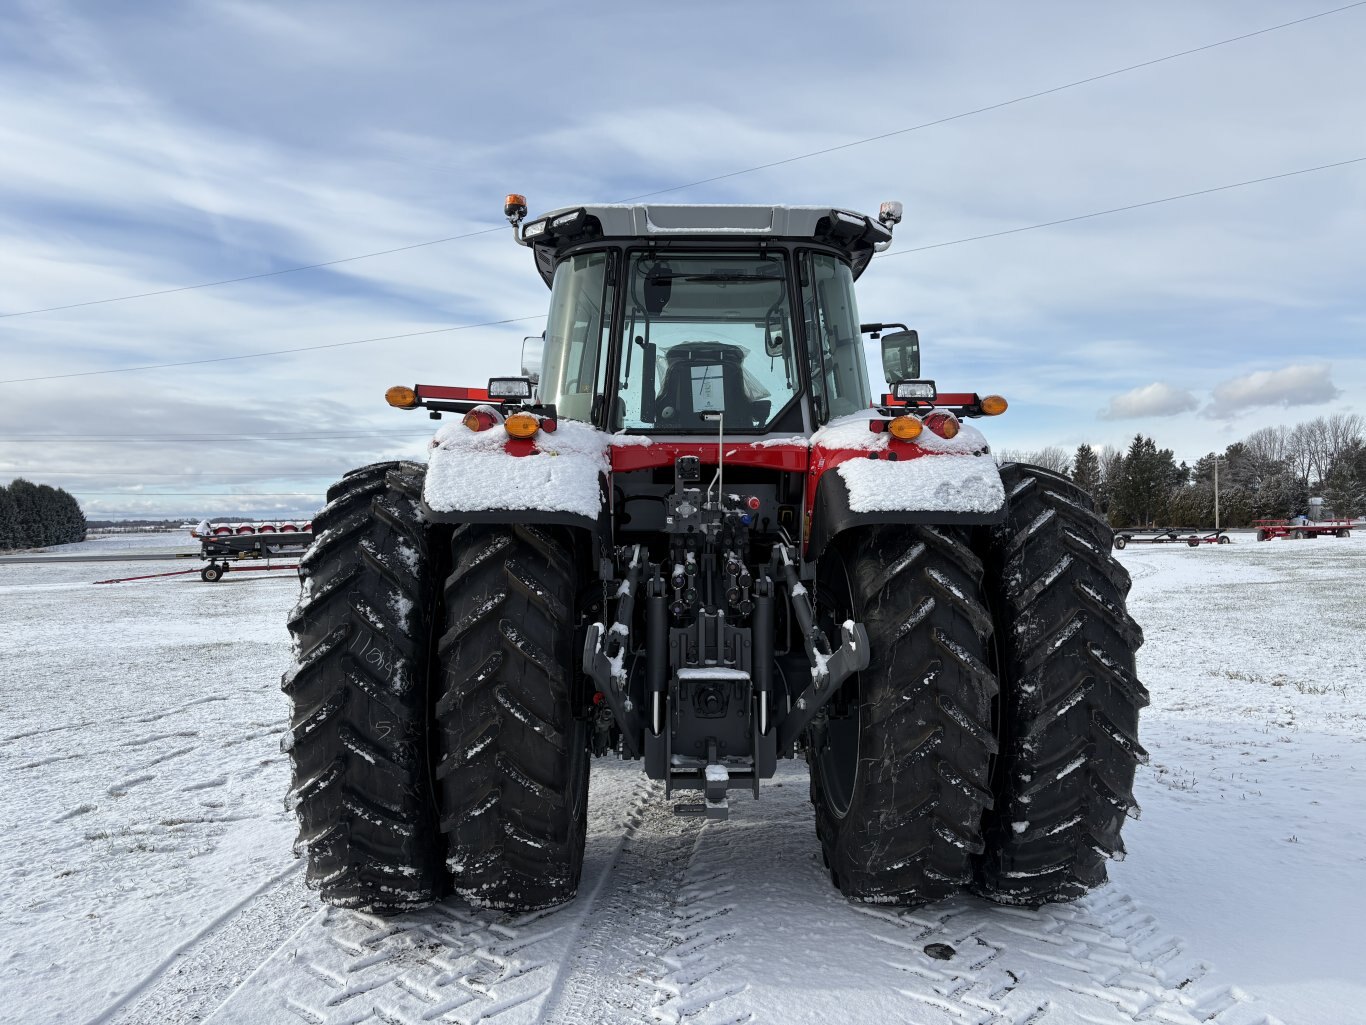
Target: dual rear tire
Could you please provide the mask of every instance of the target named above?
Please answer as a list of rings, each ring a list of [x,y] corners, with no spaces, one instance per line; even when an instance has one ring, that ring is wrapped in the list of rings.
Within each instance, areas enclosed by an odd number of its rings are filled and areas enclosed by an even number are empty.
[[[1129,578],[1110,553],[1115,537],[1080,488],[1045,470],[1008,463],[1001,471],[1010,505],[1004,524],[972,533],[933,527],[881,526],[837,546],[821,560],[817,591],[828,618],[859,617],[868,629],[873,658],[867,670],[849,680],[809,752],[818,837],[834,882],[850,900],[911,906],[969,889],[1000,903],[1030,905],[1074,899],[1106,879],[1105,860],[1124,856],[1119,832],[1126,816],[1138,814],[1131,790],[1136,766],[1147,757],[1136,740],[1138,712],[1148,699],[1134,673],[1134,654],[1142,635],[1124,610]]]
[[[844,686],[808,749],[818,836],[835,884],[853,900],[912,906],[970,889],[1003,903],[1032,905],[1075,898],[1105,880],[1105,859],[1123,857],[1120,827],[1137,809],[1132,794],[1133,771],[1146,756],[1136,740],[1138,711],[1148,699],[1133,670],[1141,634],[1124,609],[1129,577],[1109,553],[1114,537],[1079,488],[1046,470],[1009,464],[1001,470],[1010,502],[1006,523],[985,532],[910,525],[877,528],[835,545],[818,567],[818,607],[831,625],[855,617],[868,628],[873,660]],[[354,471],[331,489],[300,570],[304,592],[289,621],[298,661],[282,683],[294,707],[287,739],[308,882],[333,904],[389,915],[424,905],[452,891],[478,906],[527,911],[569,901],[578,889],[585,839],[588,772],[587,709],[576,707],[573,667],[576,558],[568,535],[547,527],[464,526],[453,531],[450,551],[433,551],[420,511],[423,467],[387,462]]]
[[[354,471],[333,487],[315,522],[315,541],[301,561],[302,596],[289,621],[298,659],[281,684],[294,705],[286,741],[295,774],[291,796],[301,825],[297,849],[308,858],[307,880],[329,904],[385,914],[403,913],[454,892],[476,905],[529,911],[571,899],[578,888],[585,833],[588,766],[585,730],[571,703],[569,676],[575,565],[567,536],[539,528],[461,527],[452,536],[451,551],[428,549],[432,536],[419,513],[424,468],[412,463],[381,463]]]

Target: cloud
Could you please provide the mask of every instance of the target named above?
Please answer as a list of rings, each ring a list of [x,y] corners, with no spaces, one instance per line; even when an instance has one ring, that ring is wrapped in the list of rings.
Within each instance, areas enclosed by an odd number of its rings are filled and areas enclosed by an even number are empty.
[[[1162,382],[1156,382],[1138,387],[1112,398],[1108,407],[1099,414],[1102,419],[1110,420],[1167,417],[1194,410],[1199,404],[1194,395],[1187,390],[1174,387]]]
[[[1278,370],[1254,372],[1222,382],[1213,389],[1211,403],[1201,412],[1204,416],[1220,419],[1231,419],[1254,407],[1311,405],[1331,401],[1343,393],[1330,380],[1330,364],[1324,363],[1309,365],[1291,365]]]

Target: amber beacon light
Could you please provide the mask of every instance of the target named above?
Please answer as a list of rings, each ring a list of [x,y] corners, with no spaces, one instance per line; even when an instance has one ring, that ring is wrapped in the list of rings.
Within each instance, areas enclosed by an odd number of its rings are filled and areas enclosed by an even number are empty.
[[[386,403],[394,407],[408,409],[415,408],[418,404],[418,398],[414,389],[406,386],[395,386],[388,389],[385,394]]]

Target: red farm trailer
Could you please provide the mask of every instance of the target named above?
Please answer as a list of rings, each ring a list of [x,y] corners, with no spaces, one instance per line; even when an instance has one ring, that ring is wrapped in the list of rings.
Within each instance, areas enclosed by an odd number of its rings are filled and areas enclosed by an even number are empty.
[[[1349,537],[1352,524],[1350,520],[1331,520],[1315,522],[1297,523],[1283,519],[1258,519],[1253,522],[1258,542],[1280,538],[1289,539],[1316,538],[1320,536]]]

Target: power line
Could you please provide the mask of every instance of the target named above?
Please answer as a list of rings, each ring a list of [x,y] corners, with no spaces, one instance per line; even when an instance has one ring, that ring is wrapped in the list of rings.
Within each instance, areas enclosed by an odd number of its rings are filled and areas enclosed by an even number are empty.
[[[197,439],[179,439],[169,437],[165,439],[143,438],[133,439],[99,438],[77,439],[72,438],[58,439],[42,439],[28,438],[8,439],[0,438],[0,444],[40,444],[49,445],[72,444],[88,445],[93,444],[153,444],[162,445],[183,444],[207,447],[213,443]],[[303,441],[324,441],[337,440],[339,436],[330,434],[292,436],[281,440],[287,444]],[[365,440],[383,441],[387,438],[382,436],[366,437],[351,437],[341,436],[340,440]],[[244,437],[239,438],[225,437],[217,441],[262,441],[271,439]],[[413,433],[402,436],[408,439],[431,438],[432,432],[428,431],[422,434]],[[390,438],[394,442],[400,442],[402,438]]]
[[[0,385],[93,376],[199,365],[278,355],[323,350],[386,341],[398,340],[507,324],[545,318],[545,313],[535,315],[433,329],[340,342],[246,354],[109,369],[15,379],[0,380]]]
[[[198,479],[200,472],[128,471],[88,471],[54,470],[50,468],[32,469],[0,467],[0,475],[17,474],[45,475],[55,477],[73,476],[90,477],[120,476],[185,478]],[[273,479],[327,479],[346,472],[352,467],[344,466],[333,470],[319,471],[293,471],[250,473],[228,472],[208,472],[207,476],[211,478],[246,478],[254,480]],[[210,479],[203,482],[207,484],[230,482]]]
[[[940,242],[891,253],[883,253],[879,258],[889,258],[1075,222],[1276,180],[1359,163],[1366,160],[1363,156],[1190,192],[989,233]],[[518,322],[544,318],[544,313],[479,324],[399,335],[327,344],[302,348],[248,354],[205,360],[189,361],[7,380],[0,380],[0,385],[167,368],[230,360],[236,360],[360,344],[470,328]]]
[[[1360,157],[1195,191],[1020,227],[917,247],[892,253],[881,254],[879,258],[888,258],[920,252],[1075,222],[1229,190],[1246,186],[1358,163],[1366,161],[1366,156]]]
[[[278,498],[282,497],[301,498],[318,498],[323,492],[287,493],[217,493],[195,492],[120,492],[108,493],[77,491],[78,495],[86,497],[151,498],[171,497],[222,498]]]
[[[628,202],[687,189],[787,164],[876,142],[1014,105],[1219,47],[1366,5],[1366,0],[1360,0],[1350,4],[1218,41],[1152,59],[1064,84],[904,128],[794,156],[631,197],[620,202]]]
[[[409,435],[412,431],[377,427],[372,429],[334,431],[324,428],[303,431],[232,433],[224,432],[167,434],[163,433],[97,434],[62,434],[50,432],[33,432],[0,437],[0,441],[19,439],[28,440],[164,440],[168,439],[187,440],[270,440],[276,438],[289,438],[322,436],[344,438],[358,438]]]
[[[2,314],[0,319],[106,304],[183,292],[297,273],[437,245],[506,229],[495,226],[457,235],[419,242],[384,250],[310,264],[287,267],[276,270],[126,295]]]
[[[1364,6],[1366,0],[1358,0],[1342,6],[1080,79],[915,125],[820,149],[621,199],[613,202],[629,202],[688,189],[869,144],[1011,106],[1259,36]],[[0,319],[25,316],[152,297],[303,272],[417,249],[507,230],[505,226],[493,226],[469,232],[342,258],[251,274],[138,293],[0,314]]]

